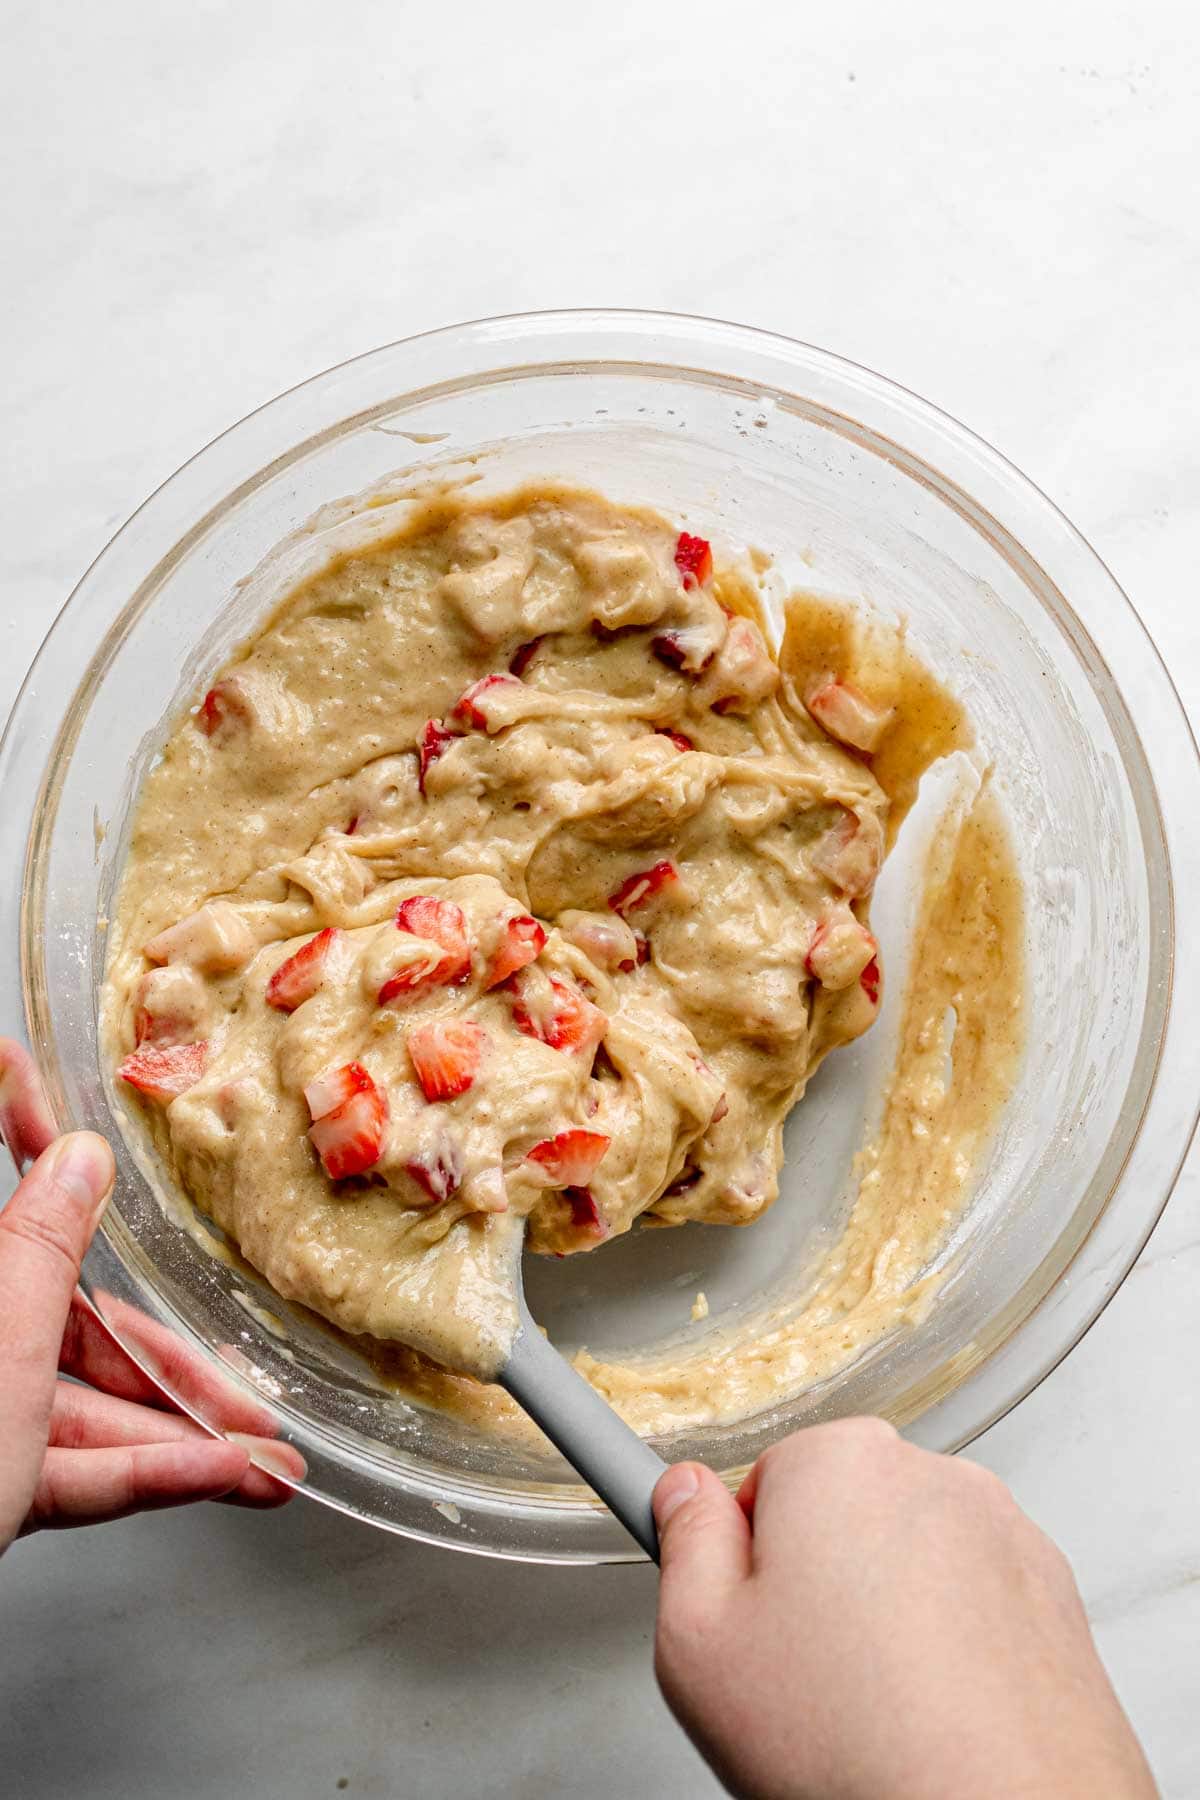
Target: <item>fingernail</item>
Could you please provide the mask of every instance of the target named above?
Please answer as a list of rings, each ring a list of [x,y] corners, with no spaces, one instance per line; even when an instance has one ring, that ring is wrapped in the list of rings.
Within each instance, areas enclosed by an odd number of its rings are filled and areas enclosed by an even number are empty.
[[[279,1445],[252,1435],[230,1431],[226,1433],[227,1440],[240,1446],[248,1452],[256,1466],[289,1482],[295,1482],[307,1473],[305,1465],[298,1452],[287,1446]]]
[[[114,1178],[114,1167],[111,1152],[103,1140],[90,1133],[71,1135],[58,1143],[52,1154],[51,1170],[56,1180],[80,1207],[87,1210],[94,1225],[99,1221],[111,1195]]]
[[[671,1469],[660,1480],[654,1492],[653,1501],[655,1517],[660,1530],[665,1527],[675,1512],[699,1491],[699,1479],[694,1468],[685,1463]]]

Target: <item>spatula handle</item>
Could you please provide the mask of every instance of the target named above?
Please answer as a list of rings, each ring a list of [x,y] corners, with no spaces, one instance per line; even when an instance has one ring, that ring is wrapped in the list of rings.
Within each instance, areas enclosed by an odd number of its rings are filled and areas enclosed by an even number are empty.
[[[608,1506],[653,1561],[659,1561],[658,1537],[650,1502],[655,1485],[667,1467],[546,1338],[523,1307],[521,1325],[499,1381]]]

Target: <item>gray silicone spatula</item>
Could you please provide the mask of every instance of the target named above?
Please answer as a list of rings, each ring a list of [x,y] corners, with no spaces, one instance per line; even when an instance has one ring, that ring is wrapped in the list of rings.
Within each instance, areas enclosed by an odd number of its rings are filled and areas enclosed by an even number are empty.
[[[625,1526],[650,1558],[658,1562],[659,1550],[651,1503],[652,1492],[667,1465],[646,1445],[539,1330],[519,1286],[519,1327],[507,1361],[498,1377],[499,1384],[515,1399]]]

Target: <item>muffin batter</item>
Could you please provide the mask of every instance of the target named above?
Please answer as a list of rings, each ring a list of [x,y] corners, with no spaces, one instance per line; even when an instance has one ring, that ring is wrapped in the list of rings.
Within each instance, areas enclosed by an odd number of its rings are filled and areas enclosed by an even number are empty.
[[[523,1237],[541,1254],[589,1251],[645,1214],[658,1223],[752,1223],[776,1198],[783,1120],[821,1058],[873,1022],[882,980],[866,907],[887,843],[927,761],[968,740],[959,712],[898,646],[851,645],[842,615],[811,604],[792,609],[780,669],[765,647],[747,582],[713,567],[708,545],[649,513],[616,509],[595,496],[546,486],[475,506],[457,495],[434,500],[391,542],[348,555],[295,590],[172,735],[141,796],[112,936],[104,1024],[125,1085],[140,1097],[160,1151],[189,1194],[279,1291],[353,1335],[406,1345],[441,1364],[487,1378],[501,1365],[516,1322],[511,1277]]]

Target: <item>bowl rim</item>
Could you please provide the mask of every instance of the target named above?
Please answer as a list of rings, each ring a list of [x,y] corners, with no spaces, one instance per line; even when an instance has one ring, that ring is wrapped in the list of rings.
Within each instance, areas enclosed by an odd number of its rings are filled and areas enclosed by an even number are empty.
[[[1139,615],[1102,560],[1052,501],[1000,453],[941,409],[887,378],[826,350],[753,327],[667,312],[608,308],[516,313],[435,328],[335,364],[258,406],[195,453],[140,505],[89,566],[56,616],[16,698],[0,746],[0,781],[7,791],[18,777],[26,784],[39,750],[46,752],[32,805],[14,809],[10,827],[26,824],[19,909],[6,896],[0,916],[5,999],[20,999],[26,1028],[44,1073],[53,1050],[37,1032],[28,949],[30,876],[67,720],[51,740],[49,728],[31,729],[30,707],[76,612],[108,560],[130,546],[151,569],[123,608],[103,625],[103,636],[74,691],[76,697],[97,678],[97,664],[120,627],[127,629],[167,558],[185,555],[215,514],[328,436],[357,428],[372,413],[387,415],[445,392],[514,374],[551,372],[566,349],[569,368],[633,368],[743,385],[748,393],[779,394],[824,419],[842,418],[857,442],[929,471],[943,497],[958,495],[977,530],[985,522],[1029,559],[1022,537],[1002,523],[1002,513],[907,443],[910,433],[963,455],[993,499],[1028,505],[1057,550],[1075,561],[1113,600],[1163,704],[1153,724],[1159,764],[1172,763],[1172,790],[1154,777],[1143,721],[1127,721],[1145,760],[1165,855],[1168,906],[1200,878],[1200,858],[1183,816],[1200,801],[1200,760],[1191,726],[1169,672]],[[1200,1115],[1200,1094],[1184,1095],[1182,1061],[1174,1092],[1160,1108],[1169,1145],[1149,1184],[1160,1197],[1141,1217],[1137,1232],[1103,1248],[1101,1279],[1089,1282],[1071,1325],[1021,1378],[985,1403],[983,1418],[963,1419],[961,1400],[1046,1305],[1048,1293],[1018,1318],[982,1365],[929,1409],[943,1411],[945,1448],[961,1448],[1004,1416],[1048,1376],[1090,1329],[1136,1261],[1170,1198]],[[1142,1114],[1101,1210],[1059,1274],[1058,1285],[1100,1233],[1134,1164],[1162,1079],[1169,1045],[1181,1037],[1180,1009],[1172,1003],[1182,973],[1200,974],[1195,942],[1172,931],[1168,943],[1164,1019]],[[471,1542],[458,1532],[376,1517],[375,1522],[412,1537],[480,1553],[543,1561],[637,1560],[639,1554],[608,1530],[565,1553]],[[190,511],[207,496],[209,465],[221,449],[242,452],[266,424],[287,440],[276,458],[250,466],[240,482],[209,499],[184,533],[158,516],[182,499]],[[344,395],[394,361],[432,350],[468,372],[399,392],[346,414]],[[616,349],[661,347],[666,339],[681,353],[725,351],[742,361],[743,374],[646,353],[617,358]],[[1054,623],[1068,635],[1072,620],[1101,661],[1115,694],[1125,702],[1093,634],[1052,576],[1033,558],[1064,609]],[[815,386],[847,391],[872,423],[779,382],[784,368]],[[334,402],[329,423],[320,431],[291,432],[290,415],[315,397]],[[563,1497],[550,1510],[554,1519],[596,1517],[597,1502]],[[304,1490],[338,1510],[364,1517],[363,1508],[304,1482]],[[547,352],[531,362],[495,363],[500,347]],[[12,944],[21,950],[16,982],[11,981]],[[155,556],[156,535],[174,538]],[[887,428],[899,422],[907,426],[903,438]],[[584,340],[604,343],[583,356]],[[776,380],[753,379],[769,366]]]

